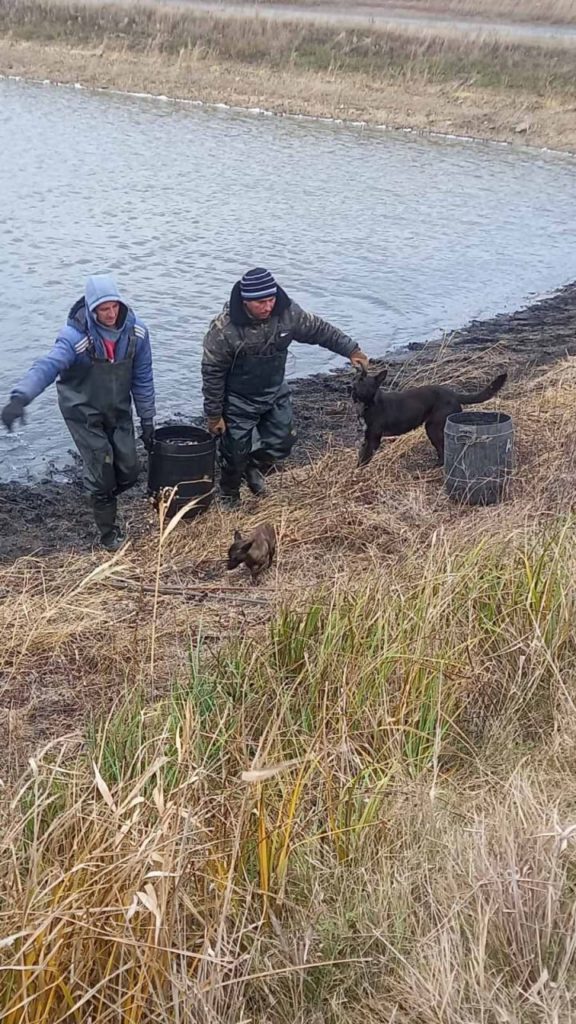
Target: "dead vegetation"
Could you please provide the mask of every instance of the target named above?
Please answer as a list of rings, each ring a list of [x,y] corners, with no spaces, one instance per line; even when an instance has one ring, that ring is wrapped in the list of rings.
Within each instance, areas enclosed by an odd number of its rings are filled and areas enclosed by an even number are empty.
[[[24,558],[0,570],[2,648],[0,653],[5,705],[26,716],[26,679],[36,702],[52,673],[58,682],[68,673],[72,692],[82,695],[79,712],[89,711],[88,694],[94,694],[96,708],[109,707],[125,685],[169,686],[177,668],[185,666],[190,646],[200,633],[214,643],[230,632],[241,635],[285,606],[305,608],[316,594],[356,585],[373,576],[377,567],[396,578],[415,557],[417,565],[438,532],[457,548],[491,533],[523,531],[528,521],[553,520],[570,502],[575,434],[572,426],[576,365],[570,360],[532,378],[511,380],[497,405],[515,418],[518,467],[511,501],[495,509],[460,508],[449,501],[442,491],[442,471],[422,430],[386,443],[367,469],[357,470],[354,450],[333,447],[312,464],[288,470],[273,479],[271,496],[263,501],[248,499],[239,513],[223,513],[214,508],[207,516],[179,525],[159,542],[157,519],[150,505],[140,509],[150,530],[107,563],[98,555]],[[258,587],[250,586],[248,574],[227,572],[226,558],[235,528],[248,534],[265,521],[274,524],[278,539],[277,561]],[[495,349],[448,371],[451,382],[481,380],[507,365],[506,349]],[[410,371],[399,368],[404,385],[447,376],[441,351],[436,367],[415,362]],[[15,747],[8,733],[2,746],[3,758]],[[103,691],[102,677],[110,683],[109,693]]]
[[[104,48],[103,52],[113,50],[148,54],[155,51],[171,60],[193,53],[198,59],[228,61],[260,66],[335,73],[339,75],[362,74],[394,82],[465,83],[469,86],[530,91],[534,96],[575,95],[574,48],[557,45],[550,47],[516,43],[487,37],[471,39],[449,37],[435,32],[369,29],[361,31],[323,24],[288,22],[277,23],[264,18],[224,17],[183,8],[136,4],[84,3],[73,0],[5,0],[0,9],[0,32],[16,39]]]
[[[158,530],[107,561],[95,557],[24,559],[0,573],[3,703],[2,871],[0,875],[0,1005],[9,1024],[186,1020],[202,1022],[382,1022],[468,1024],[469,1020],[543,1022],[568,1020],[576,980],[572,898],[576,828],[574,824],[575,532],[573,519],[576,365],[568,359],[534,379],[516,382],[498,401],[516,423],[518,471],[511,499],[495,509],[462,508],[449,504],[420,432],[388,444],[364,473],[355,469],[353,452],[333,449],[315,464],[279,475],[270,498],[233,516],[214,511],[200,520]],[[258,587],[223,568],[234,525],[249,530],[264,520],[275,524],[279,541],[277,563]]]

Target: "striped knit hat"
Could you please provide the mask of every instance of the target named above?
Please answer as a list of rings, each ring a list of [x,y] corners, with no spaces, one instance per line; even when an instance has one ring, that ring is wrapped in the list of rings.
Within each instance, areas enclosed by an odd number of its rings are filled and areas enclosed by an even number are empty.
[[[241,298],[245,301],[251,301],[263,299],[276,296],[277,292],[277,285],[275,279],[269,271],[263,268],[259,267],[246,272],[240,282],[240,288]]]

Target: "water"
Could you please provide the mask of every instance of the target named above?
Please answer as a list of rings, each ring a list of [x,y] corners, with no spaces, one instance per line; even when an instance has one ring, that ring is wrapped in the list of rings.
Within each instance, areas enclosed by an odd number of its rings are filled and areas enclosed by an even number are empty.
[[[259,263],[270,267],[294,299],[348,331],[372,355],[510,308],[576,278],[573,207],[576,161],[570,157],[300,120],[282,119],[174,103],[2,80],[0,84],[0,285],[2,297],[0,395],[2,401],[32,361],[48,349],[90,272],[113,271],[125,295],[151,329],[160,418],[201,411],[199,371],[203,334],[244,269]],[[71,444],[51,388],[28,409],[28,423],[13,435],[0,434],[0,480],[42,472],[51,460],[65,464]],[[294,344],[288,360],[291,377],[343,365],[342,359],[312,347]]]

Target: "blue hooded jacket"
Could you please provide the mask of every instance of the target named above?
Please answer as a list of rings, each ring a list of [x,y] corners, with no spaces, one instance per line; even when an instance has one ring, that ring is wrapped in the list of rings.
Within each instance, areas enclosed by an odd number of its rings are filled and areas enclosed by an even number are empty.
[[[102,339],[106,337],[116,337],[115,358],[119,361],[125,358],[130,338],[134,334],[136,342],[133,364],[132,383],[132,395],[138,416],[143,420],[152,420],[155,414],[155,398],[151,350],[148,330],[121,298],[112,275],[102,274],[89,277],[86,284],[85,295],[75,303],[70,312],[66,326],[60,331],[50,352],[36,361],[12,391],[12,396],[22,397],[29,403],[46,389],[60,375],[65,377],[66,371],[76,364],[90,366],[92,360],[88,350],[91,340],[97,359],[107,359]],[[111,331],[101,326],[94,315],[95,308],[104,301],[118,301],[121,305],[118,330]]]

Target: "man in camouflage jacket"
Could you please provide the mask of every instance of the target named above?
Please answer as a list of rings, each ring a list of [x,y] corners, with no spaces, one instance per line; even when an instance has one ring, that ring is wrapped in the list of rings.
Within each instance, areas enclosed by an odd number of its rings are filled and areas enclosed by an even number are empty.
[[[233,287],[229,302],[211,324],[204,341],[202,368],[204,408],[210,432],[221,437],[221,494],[226,505],[233,506],[238,503],[241,482],[244,478],[253,494],[265,494],[264,474],[288,456],[295,442],[290,396],[285,375],[288,348],[292,341],[318,345],[347,358],[355,365],[368,365],[367,357],[350,337],[317,316],[303,311],[277,284],[268,270],[257,268],[248,272]],[[259,435],[260,447],[252,449],[255,428]]]

